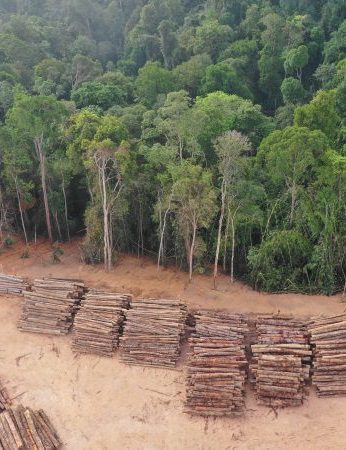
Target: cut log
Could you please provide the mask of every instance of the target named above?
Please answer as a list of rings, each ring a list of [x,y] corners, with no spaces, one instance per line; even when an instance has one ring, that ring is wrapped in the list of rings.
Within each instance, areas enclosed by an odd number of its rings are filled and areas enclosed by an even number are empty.
[[[245,335],[248,331],[246,320],[242,315],[234,315],[220,312],[201,310],[194,313],[192,322],[195,323],[195,329],[189,340],[190,352],[187,370],[187,382],[185,408],[185,412],[192,415],[209,416],[231,416],[243,414],[245,393],[244,389],[247,363],[245,352]]]
[[[309,325],[309,330],[311,334],[311,341],[314,356],[313,363],[313,367],[312,384],[316,387],[318,396],[346,396],[346,314],[342,314],[336,316],[312,319]]]
[[[71,329],[75,315],[78,310],[81,301],[84,296],[86,290],[83,282],[79,280],[69,279],[64,279],[45,278],[34,280],[32,292],[24,291],[24,303],[21,317],[18,323],[18,328],[22,331],[59,335],[67,334]]]
[[[122,361],[128,364],[141,365],[153,367],[175,367],[181,350],[181,344],[186,330],[187,308],[185,304],[178,300],[158,299],[144,299],[131,302],[131,308],[126,313],[126,320],[124,326],[124,332],[120,339],[120,353]]]
[[[102,356],[113,356],[115,351],[118,347],[120,334],[121,334],[126,311],[129,309],[132,298],[130,294],[111,293],[95,290],[91,290],[81,302],[81,306],[75,318],[74,327],[74,333],[72,347],[75,352],[84,353],[93,353]]]
[[[46,414],[42,411],[33,411],[29,408],[20,406],[15,409],[10,408],[0,414],[0,448],[11,450],[56,450],[62,448],[62,442]]]
[[[310,378],[312,351],[309,342],[309,334],[306,323],[288,316],[278,315],[263,315],[258,317],[255,323],[257,342],[251,346],[252,354],[250,371],[259,404],[276,407],[297,406],[302,404],[307,391],[306,386]]]
[[[0,273],[0,294],[8,294],[19,295],[19,296],[23,295],[23,292],[29,290],[29,285],[28,281],[24,278]]]

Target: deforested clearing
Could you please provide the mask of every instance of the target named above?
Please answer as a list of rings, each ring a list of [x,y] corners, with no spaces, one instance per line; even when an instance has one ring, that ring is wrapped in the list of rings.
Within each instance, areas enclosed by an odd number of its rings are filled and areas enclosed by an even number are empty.
[[[246,393],[246,408],[243,416],[231,418],[206,418],[184,414],[185,378],[183,368],[186,359],[183,354],[176,370],[124,365],[117,354],[114,358],[103,358],[96,355],[76,355],[71,348],[71,336],[51,336],[19,332],[16,326],[21,314],[23,298],[10,296],[0,296],[0,367],[1,379],[13,396],[33,409],[43,409],[49,414],[67,450],[113,449],[116,441],[116,448],[133,449],[225,449],[229,448],[250,449],[311,449],[342,448],[346,438],[343,424],[346,418],[344,398],[320,398],[312,391],[301,407],[275,410],[258,405],[253,392],[248,387]],[[173,269],[157,270],[156,264],[147,259],[123,255],[118,266],[109,273],[80,263],[79,241],[64,245],[64,258],[60,264],[52,264],[50,257],[51,249],[48,243],[42,241],[30,248],[31,259],[21,259],[22,246],[18,244],[0,257],[0,269],[5,272],[31,278],[46,277],[69,277],[80,278],[91,287],[101,290],[128,292],[139,297],[177,297],[183,300],[192,308],[223,310],[233,313],[246,313],[250,312],[292,314],[298,318],[310,316],[341,314],[345,308],[341,296],[327,297],[317,296],[260,294],[239,283],[231,284],[228,277],[220,277],[219,291],[212,290],[212,278],[204,275],[196,276],[191,284],[186,282],[186,275]]]

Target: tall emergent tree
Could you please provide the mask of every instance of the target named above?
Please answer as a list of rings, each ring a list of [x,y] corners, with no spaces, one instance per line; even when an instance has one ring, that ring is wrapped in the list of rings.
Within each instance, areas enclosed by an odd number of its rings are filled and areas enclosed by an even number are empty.
[[[6,119],[6,125],[14,133],[20,135],[22,140],[29,145],[35,153],[39,163],[39,167],[46,221],[47,233],[51,242],[54,241],[48,197],[47,172],[47,158],[54,158],[61,134],[61,127],[68,114],[66,106],[52,97],[38,96],[30,96],[18,91],[13,106]]]
[[[212,177],[210,172],[205,170],[200,166],[192,164],[190,161],[184,161],[180,166],[172,166],[170,170],[173,181],[172,190],[172,207],[177,219],[180,234],[185,244],[186,258],[189,269],[189,280],[192,281],[194,259],[196,247],[196,243],[198,231],[209,226],[216,212],[216,192],[212,185]]]
[[[251,148],[250,142],[247,137],[236,131],[232,131],[224,134],[217,139],[215,145],[215,151],[218,157],[218,165],[221,181],[221,204],[217,238],[214,267],[214,288],[216,288],[216,280],[218,272],[218,265],[224,222],[226,222],[226,227],[224,233],[225,248],[224,255],[225,259],[226,247],[228,238],[229,226],[231,226],[232,245],[231,262],[231,281],[233,284],[234,278],[234,259],[235,237],[235,217],[239,208],[239,204],[237,204],[237,193],[236,184],[242,176],[246,159],[245,159]]]

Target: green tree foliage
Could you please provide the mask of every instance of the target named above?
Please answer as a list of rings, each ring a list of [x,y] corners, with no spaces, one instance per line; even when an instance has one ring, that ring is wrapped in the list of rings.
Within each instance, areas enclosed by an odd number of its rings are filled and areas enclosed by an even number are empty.
[[[281,92],[285,103],[302,103],[304,99],[305,91],[300,80],[296,79],[292,77],[284,79],[281,86]]]
[[[207,20],[201,24],[201,26],[197,27],[194,42],[193,49],[195,53],[203,53],[207,52],[214,61],[219,54],[227,45],[231,41],[232,37],[232,29],[228,25],[224,25],[220,23],[216,20]]]
[[[201,88],[201,93],[207,94],[211,92],[218,91],[222,91],[226,93],[239,95],[244,98],[252,99],[253,97],[251,92],[241,78],[230,64],[224,62],[213,65],[210,65],[207,69]]]
[[[148,62],[144,67],[139,70],[138,76],[135,82],[135,86],[136,92],[139,98],[143,103],[145,105],[149,107],[153,107],[157,100],[159,94],[166,94],[174,89],[173,74],[156,62]]]
[[[251,271],[250,275],[254,287],[261,290],[276,292],[299,290],[299,287],[307,281],[305,270],[304,270],[311,256],[311,247],[309,241],[299,231],[293,230],[281,230],[275,232],[266,239],[259,248],[254,248],[250,250],[248,257]]]
[[[322,130],[329,139],[331,143],[335,143],[339,132],[339,128],[341,124],[341,119],[336,108],[336,91],[320,91],[309,104],[304,105],[296,109],[295,114],[295,124],[306,127],[312,130]]]
[[[324,61],[327,63],[331,63],[336,62],[346,57],[346,20],[344,20],[338,29],[338,30],[333,32],[330,40],[325,44],[324,55]]]
[[[78,108],[81,108],[89,106],[97,106],[104,110],[106,110],[115,105],[124,105],[126,99],[127,93],[121,90],[118,86],[110,84],[106,84],[99,81],[91,81],[82,84],[79,88],[73,91],[70,98],[75,102]]]
[[[228,130],[234,129],[247,135],[255,146],[259,143],[261,139],[269,133],[272,129],[272,121],[262,113],[260,106],[254,105],[249,101],[235,95],[228,95],[222,92],[215,92],[203,97],[197,97],[196,106],[197,111],[204,113],[208,118],[202,131],[200,139],[204,148],[207,149],[212,141],[218,136]]]
[[[212,186],[212,177],[210,172],[202,169],[202,167],[194,165],[189,162],[185,162],[184,164],[170,167],[170,171],[172,178],[172,209],[176,216],[180,236],[184,242],[187,265],[189,268],[189,277],[191,282],[193,271],[193,266],[197,245],[201,246],[201,240],[198,244],[198,234],[202,228],[208,228],[214,216],[216,208],[215,204],[216,198],[216,194],[215,190]]]
[[[298,47],[290,50],[287,54],[285,59],[284,66],[286,74],[291,75],[295,75],[300,81],[302,78],[302,72],[304,67],[308,64],[309,56],[308,49],[304,44]]]
[[[173,71],[175,82],[179,88],[188,91],[191,96],[194,97],[196,96],[200,88],[202,80],[205,76],[206,70],[212,64],[211,57],[207,54],[200,54],[192,57],[187,61],[182,63],[176,67]]]
[[[257,288],[275,291],[295,291],[332,293],[346,286],[345,230],[346,86],[346,8],[344,0],[264,0],[221,1],[217,0],[60,0],[1,1],[0,60],[0,228],[20,233],[29,242],[35,234],[61,240],[84,234],[83,253],[86,262],[104,262],[107,270],[114,261],[118,250],[157,257],[158,265],[174,263],[182,268],[202,272],[222,262],[224,272],[252,282]]]

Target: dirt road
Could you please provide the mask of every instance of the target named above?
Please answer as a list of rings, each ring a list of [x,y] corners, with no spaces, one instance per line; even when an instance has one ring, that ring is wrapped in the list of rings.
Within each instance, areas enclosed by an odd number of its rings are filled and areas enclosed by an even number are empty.
[[[346,399],[318,399],[313,392],[303,407],[274,411],[257,405],[250,391],[247,396],[247,410],[243,418],[209,420],[188,417],[183,413],[184,383],[184,369],[174,371],[124,366],[117,357],[110,359],[88,356],[75,356],[70,349],[71,337],[52,337],[20,333],[16,327],[22,300],[14,297],[0,297],[0,376],[6,383],[11,394],[18,397],[16,401],[37,408],[44,408],[50,416],[64,441],[66,450],[166,450],[287,449],[322,450],[346,448]],[[339,313],[345,309],[340,297],[311,297],[299,295],[268,295],[256,293],[241,284],[231,285],[226,277],[221,277],[218,291],[213,291],[210,277],[198,276],[189,286],[186,275],[173,270],[157,271],[154,263],[148,261],[124,256],[112,273],[105,274],[101,268],[82,266],[79,261],[78,242],[67,246],[60,265],[52,265],[50,261],[51,250],[44,242],[31,249],[29,259],[20,259],[22,250],[19,246],[0,257],[0,271],[31,276],[70,276],[83,278],[88,285],[131,292],[136,295],[155,296],[160,295],[184,298],[190,305],[250,312],[291,312],[298,316]]]

